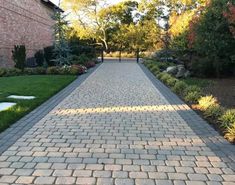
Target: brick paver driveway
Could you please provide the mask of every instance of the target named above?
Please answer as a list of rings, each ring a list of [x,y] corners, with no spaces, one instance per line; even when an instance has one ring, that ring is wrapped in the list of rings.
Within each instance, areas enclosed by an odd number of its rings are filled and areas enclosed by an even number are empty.
[[[216,153],[201,138],[180,115],[176,110],[189,111],[187,106],[179,106],[170,104],[148,78],[136,63],[104,63],[79,87],[33,127],[5,152],[0,157],[0,184],[69,184],[130,185],[134,184],[151,185],[185,184],[193,185],[209,184],[213,185],[222,184],[232,185],[235,181],[235,175],[232,169],[228,167],[228,157],[221,157]],[[219,136],[215,136],[221,140],[224,140]]]

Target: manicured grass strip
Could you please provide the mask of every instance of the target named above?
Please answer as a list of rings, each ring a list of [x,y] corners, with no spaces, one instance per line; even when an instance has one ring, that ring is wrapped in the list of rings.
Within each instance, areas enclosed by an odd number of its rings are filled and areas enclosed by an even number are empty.
[[[48,75],[36,75],[34,76],[26,76],[4,77],[0,77],[0,102],[4,102],[4,101],[17,103],[17,105],[5,111],[0,112],[0,131],[2,131],[9,127],[12,124],[18,120],[48,99],[76,79],[76,76],[72,76],[56,75],[52,76]],[[16,95],[20,95],[35,96],[37,99],[29,100],[18,100],[5,98],[8,96],[13,94]]]

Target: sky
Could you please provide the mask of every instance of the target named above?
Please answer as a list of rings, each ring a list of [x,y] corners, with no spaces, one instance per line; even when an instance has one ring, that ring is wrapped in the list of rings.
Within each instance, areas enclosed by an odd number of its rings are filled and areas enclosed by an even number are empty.
[[[107,0],[109,4],[114,4],[122,1],[123,0]],[[58,5],[59,0],[51,0],[54,4]],[[61,1],[62,1],[63,0],[61,0]]]

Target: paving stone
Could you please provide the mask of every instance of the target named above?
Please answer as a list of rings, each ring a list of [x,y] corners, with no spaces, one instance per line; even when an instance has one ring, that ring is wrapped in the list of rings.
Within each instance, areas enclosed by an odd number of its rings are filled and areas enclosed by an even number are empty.
[[[115,179],[115,185],[134,185],[135,183],[136,182],[132,179]]]
[[[97,181],[97,185],[113,185],[114,183],[113,179],[111,178],[98,178]]]
[[[188,178],[191,180],[195,181],[199,181],[201,180],[204,181],[202,180],[206,181],[207,180],[207,176],[203,174],[188,174]]]
[[[76,178],[72,177],[59,177],[56,179],[56,183],[54,184],[64,184],[62,185],[70,184],[74,184],[76,180]]]
[[[145,172],[130,172],[129,174],[130,178],[148,178],[147,175],[147,173]]]
[[[111,172],[109,171],[94,171],[93,174],[94,177],[104,178],[107,177],[111,177]]]
[[[228,181],[235,182],[235,180],[234,175],[222,175],[222,176],[225,181]]]
[[[168,179],[167,173],[161,172],[149,172],[148,174],[149,178],[154,179],[161,179],[159,180],[164,179]]]
[[[67,177],[72,175],[72,170],[56,170],[53,172],[53,176],[66,176]]]
[[[148,179],[136,179],[135,182],[136,185],[155,185],[155,184],[154,180]]]
[[[18,169],[12,174],[19,176],[28,176],[32,175],[32,174],[34,170],[32,169]]]
[[[15,182],[15,180],[19,177],[17,176],[1,176],[0,179],[0,183],[11,183]]]
[[[84,185],[84,184],[88,185],[92,185],[96,184],[96,178],[82,177],[83,178],[79,178],[81,177],[77,178],[76,184],[80,184]]]
[[[120,171],[115,171],[112,173],[112,177],[115,178],[127,178],[128,176],[128,172]]]
[[[206,183],[202,181],[186,181],[186,185],[206,185]]]
[[[179,180],[175,180],[173,181],[174,185],[186,185],[185,181]]]
[[[13,168],[1,168],[0,171],[0,175],[10,175],[16,170]]]
[[[34,182],[36,184],[54,184],[55,180],[55,177],[37,177]]]
[[[39,170],[35,170],[32,175],[35,176],[42,176],[46,177],[47,176],[51,176],[51,175],[53,172],[53,170],[41,169],[37,169]]]
[[[105,167],[105,170],[116,171],[120,171],[122,168],[122,166],[120,165],[105,165],[104,169]]]
[[[186,175],[187,174],[181,173],[167,173],[169,178],[169,179],[174,180],[187,180],[188,179]]]
[[[52,165],[52,163],[36,163],[38,164],[34,167],[37,169],[49,169]]]
[[[173,182],[170,180],[156,180],[156,185],[173,185]]]
[[[207,174],[208,179],[211,181],[223,181],[223,179],[220,175],[216,174]],[[234,181],[235,181],[235,180],[234,179]]]
[[[75,170],[73,174],[73,176],[80,177],[91,177],[92,173],[92,171],[90,170]]]
[[[17,184],[31,184],[33,181],[35,177],[27,176],[20,176],[16,181]]]

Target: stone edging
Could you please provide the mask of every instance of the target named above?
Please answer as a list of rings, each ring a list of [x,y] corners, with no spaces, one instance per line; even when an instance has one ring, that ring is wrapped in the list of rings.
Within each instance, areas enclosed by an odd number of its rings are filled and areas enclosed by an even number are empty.
[[[80,76],[74,81],[66,87],[46,101],[38,107],[22,118],[12,125],[7,129],[1,133],[0,134],[0,154],[1,154],[5,151],[12,145],[22,136],[30,129],[39,121],[44,117],[56,106],[65,98],[85,81],[101,64],[97,64],[96,67],[89,69],[88,72]]]
[[[156,88],[157,88],[170,104],[175,105],[180,105],[179,109],[177,111],[178,113],[196,134],[201,137],[201,138],[206,145],[206,146],[210,148],[212,152],[213,152],[223,160],[229,167],[235,171],[235,146],[231,144],[221,136],[219,134],[216,130],[203,119],[194,111],[186,104],[175,94],[166,86],[153,75],[143,64],[139,64],[140,67],[146,75]],[[182,106],[186,108],[185,110],[179,110]]]

